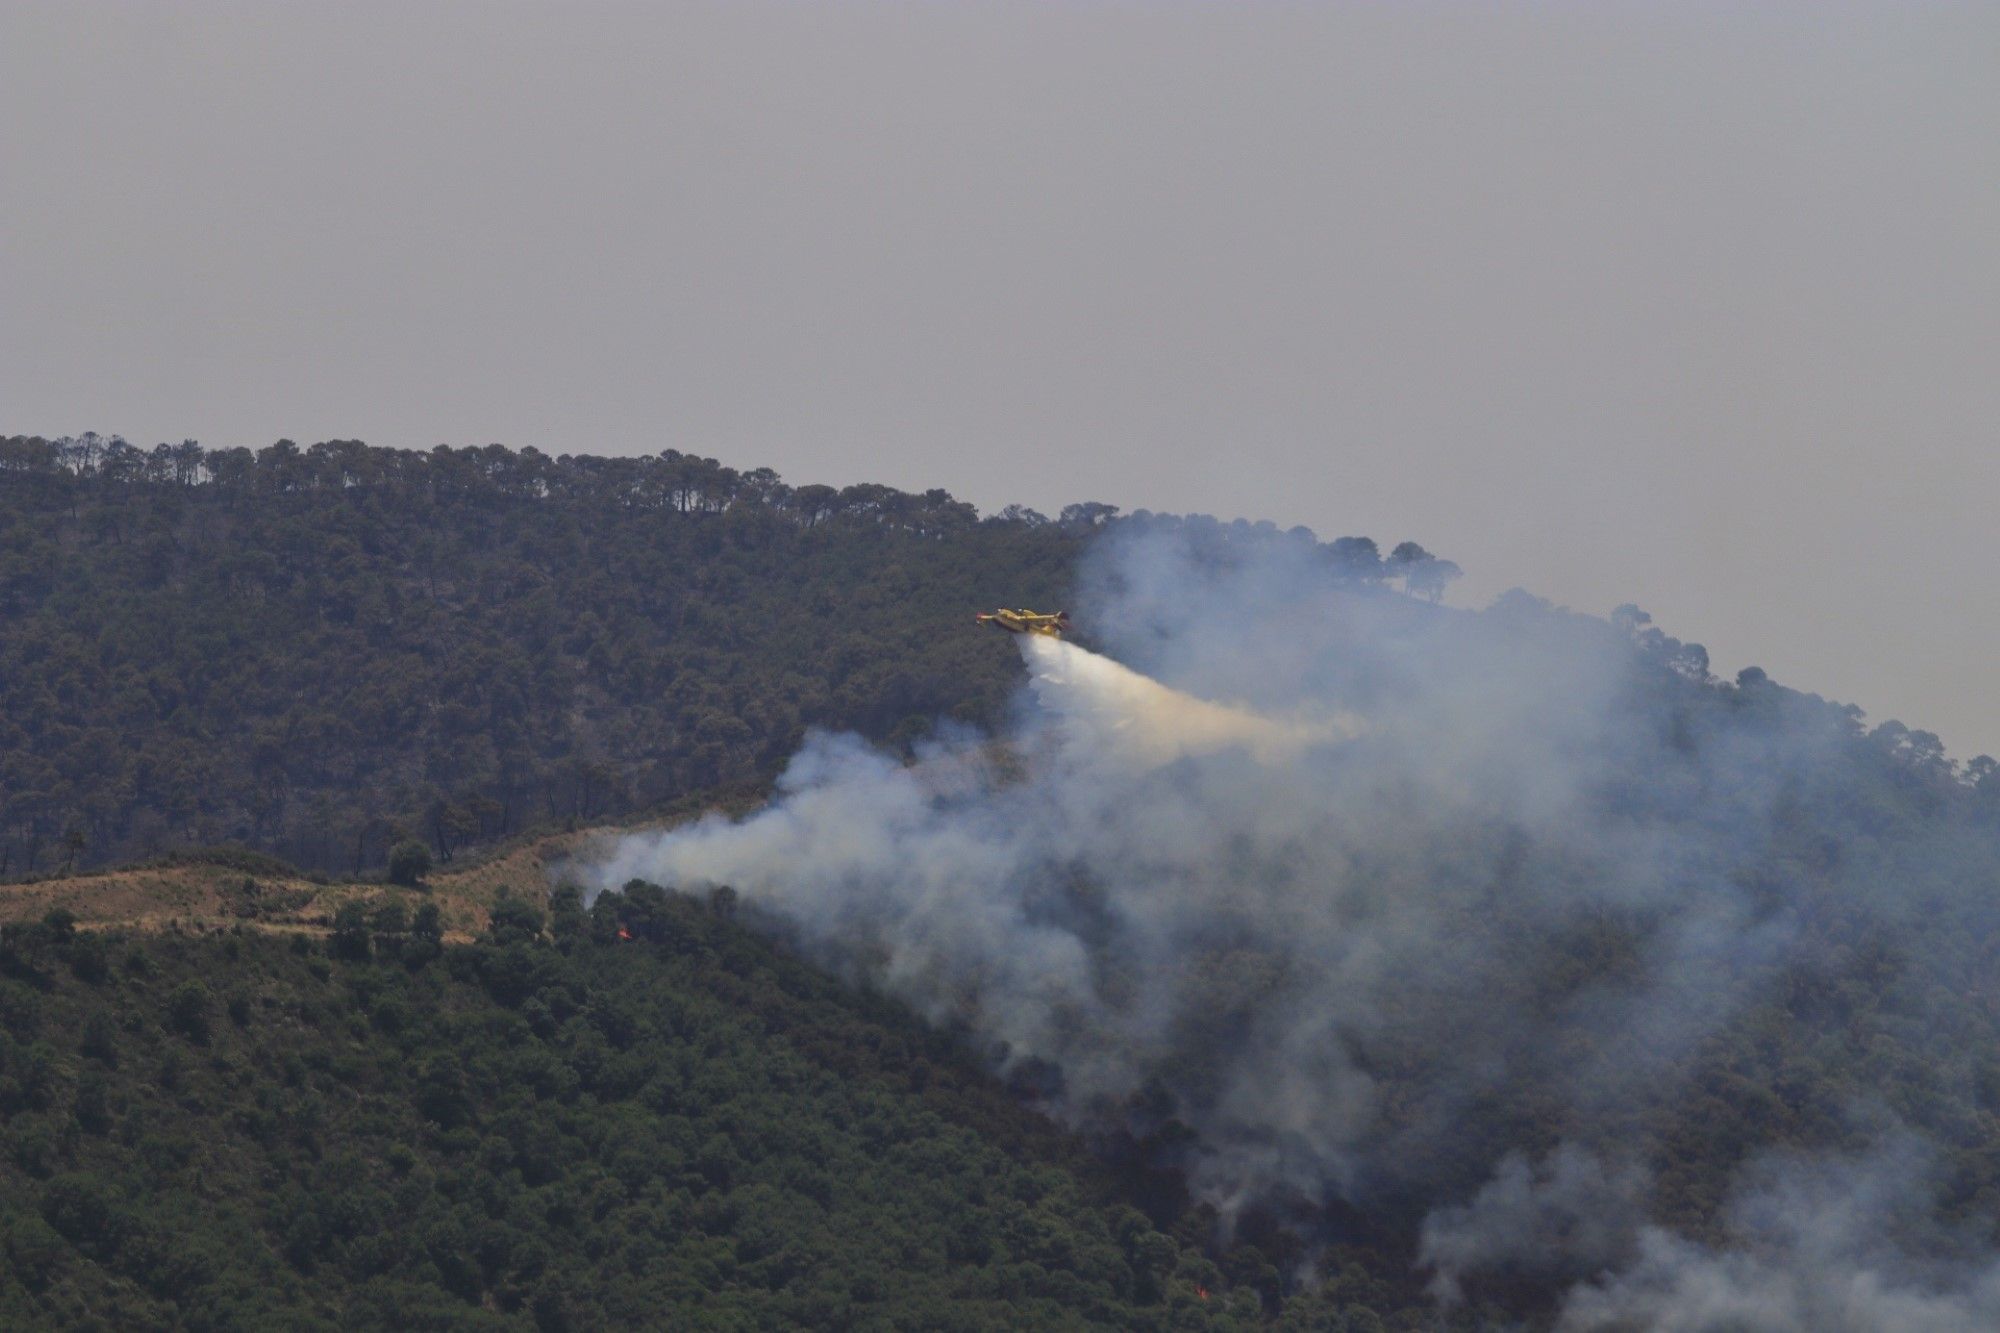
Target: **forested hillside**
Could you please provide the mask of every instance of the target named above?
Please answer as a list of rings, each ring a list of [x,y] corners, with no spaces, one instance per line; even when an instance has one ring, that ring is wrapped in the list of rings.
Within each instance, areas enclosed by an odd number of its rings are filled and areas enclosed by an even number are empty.
[[[192,442],[149,449],[88,437],[0,439],[0,878],[113,863],[189,846],[239,842],[330,874],[376,870],[400,837],[424,838],[439,858],[527,831],[655,810],[685,794],[769,781],[809,727],[849,730],[897,746],[949,719],[991,723],[1020,676],[1017,660],[971,629],[973,611],[1001,604],[1061,607],[1080,551],[1117,507],[1080,502],[1053,519],[1015,506],[986,519],[939,489],[913,495],[880,485],[790,487],[767,469],[740,471],[675,451],[640,458],[551,457],[529,447],[390,451],[348,441],[209,451]],[[1383,562],[1369,540],[1329,543],[1329,566],[1357,578],[1401,574],[1414,590],[1435,592],[1456,568],[1407,545],[1401,563]]]
[[[1056,523],[1020,510],[984,521],[940,490],[914,496],[880,486],[785,486],[768,470],[742,472],[673,452],[646,458],[547,457],[530,447],[396,452],[349,442],[208,452],[193,444],[149,450],[91,438],[0,440],[0,876],[110,863],[181,847],[235,840],[330,873],[376,869],[398,836],[421,836],[445,859],[463,844],[654,808],[677,794],[769,778],[809,726],[842,727],[894,744],[946,718],[987,719],[1005,698],[1019,665],[969,629],[973,610],[1001,603],[1060,604],[1076,548],[1105,510],[1081,506]]]
[[[1156,1222],[1118,1201],[1114,1179],[980,1070],[961,1045],[885,1002],[843,989],[728,920],[729,907],[638,889],[585,914],[574,896],[557,895],[551,915],[521,899],[503,903],[478,945],[445,949],[420,894],[319,941],[252,934],[129,936],[79,933],[60,915],[0,939],[0,1322],[9,1328],[582,1329],[613,1327],[1000,1329],[1257,1327],[1268,1260],[1247,1247],[1205,1258],[1209,1226],[1197,1209]],[[1342,1302],[1394,1302],[1393,1288],[1354,1269]]]
[[[811,726],[901,745],[947,719],[990,722],[1018,680],[1018,661],[969,628],[976,607],[1064,605],[1078,552],[1117,506],[1076,503],[1053,520],[1017,506],[985,518],[940,489],[912,495],[886,486],[789,486],[764,467],[746,472],[674,451],[642,458],[589,458],[490,446],[413,452],[342,441],[251,450],[0,437],[0,878],[108,863],[231,840],[331,874],[373,871],[402,836],[425,839],[440,859],[529,830],[655,810],[686,793],[768,782]],[[1369,541],[1328,545],[1330,560],[1363,577],[1390,572]],[[1399,570],[1424,591],[1455,571],[1410,546]]]

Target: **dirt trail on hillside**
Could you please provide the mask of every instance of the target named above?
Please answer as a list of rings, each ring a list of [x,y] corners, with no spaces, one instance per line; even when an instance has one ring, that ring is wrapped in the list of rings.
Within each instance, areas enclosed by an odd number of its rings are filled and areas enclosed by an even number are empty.
[[[568,856],[576,845],[605,831],[593,829],[544,837],[459,869],[435,870],[421,890],[376,883],[319,883],[303,877],[262,875],[229,866],[203,863],[132,868],[0,886],[0,924],[37,921],[54,909],[68,910],[81,928],[206,932],[237,927],[271,933],[325,932],[339,907],[355,899],[371,905],[398,899],[410,908],[423,901],[435,902],[443,915],[448,940],[467,941],[486,927],[493,904],[507,892],[539,903],[548,891],[550,866]]]

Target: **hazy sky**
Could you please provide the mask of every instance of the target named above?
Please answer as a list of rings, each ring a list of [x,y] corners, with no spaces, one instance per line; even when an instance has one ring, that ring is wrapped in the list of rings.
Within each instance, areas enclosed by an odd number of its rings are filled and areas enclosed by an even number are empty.
[[[1476,605],[1515,583],[1585,611],[1635,600],[1729,671],[1755,661],[1781,679],[1941,733],[1957,756],[2000,749],[2000,429],[2000,7],[1992,4],[966,4],[97,4],[0,1],[0,431],[262,445],[280,437],[626,453],[676,447],[810,481],[941,485],[985,508],[1089,499],[1419,541],[1467,568],[1455,600]]]

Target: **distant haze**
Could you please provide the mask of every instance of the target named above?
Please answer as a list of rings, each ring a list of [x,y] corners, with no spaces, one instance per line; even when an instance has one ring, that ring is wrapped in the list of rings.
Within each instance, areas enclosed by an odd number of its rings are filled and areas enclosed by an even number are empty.
[[[228,446],[349,437],[403,447],[500,442],[558,452],[694,451],[804,480],[944,487],[984,508],[1088,499],[1418,541],[1466,567],[1454,600],[1479,604],[1514,583],[1585,611],[1634,600],[1675,636],[1706,642],[1720,671],[1758,662],[1780,679],[1940,733],[1958,757],[2000,749],[2000,596],[2000,6],[1961,4],[719,4],[0,4],[0,433],[109,433]]]

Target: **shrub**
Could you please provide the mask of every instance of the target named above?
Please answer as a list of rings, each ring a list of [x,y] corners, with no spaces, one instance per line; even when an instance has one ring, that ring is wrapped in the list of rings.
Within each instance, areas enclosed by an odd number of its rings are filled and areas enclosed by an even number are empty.
[[[426,844],[414,839],[409,839],[397,844],[391,851],[388,864],[388,877],[390,882],[407,887],[417,887],[432,868],[431,854]]]
[[[212,999],[209,989],[200,981],[190,980],[176,987],[169,997],[168,1016],[171,1027],[197,1042],[205,1042],[210,1034],[209,1016]]]

